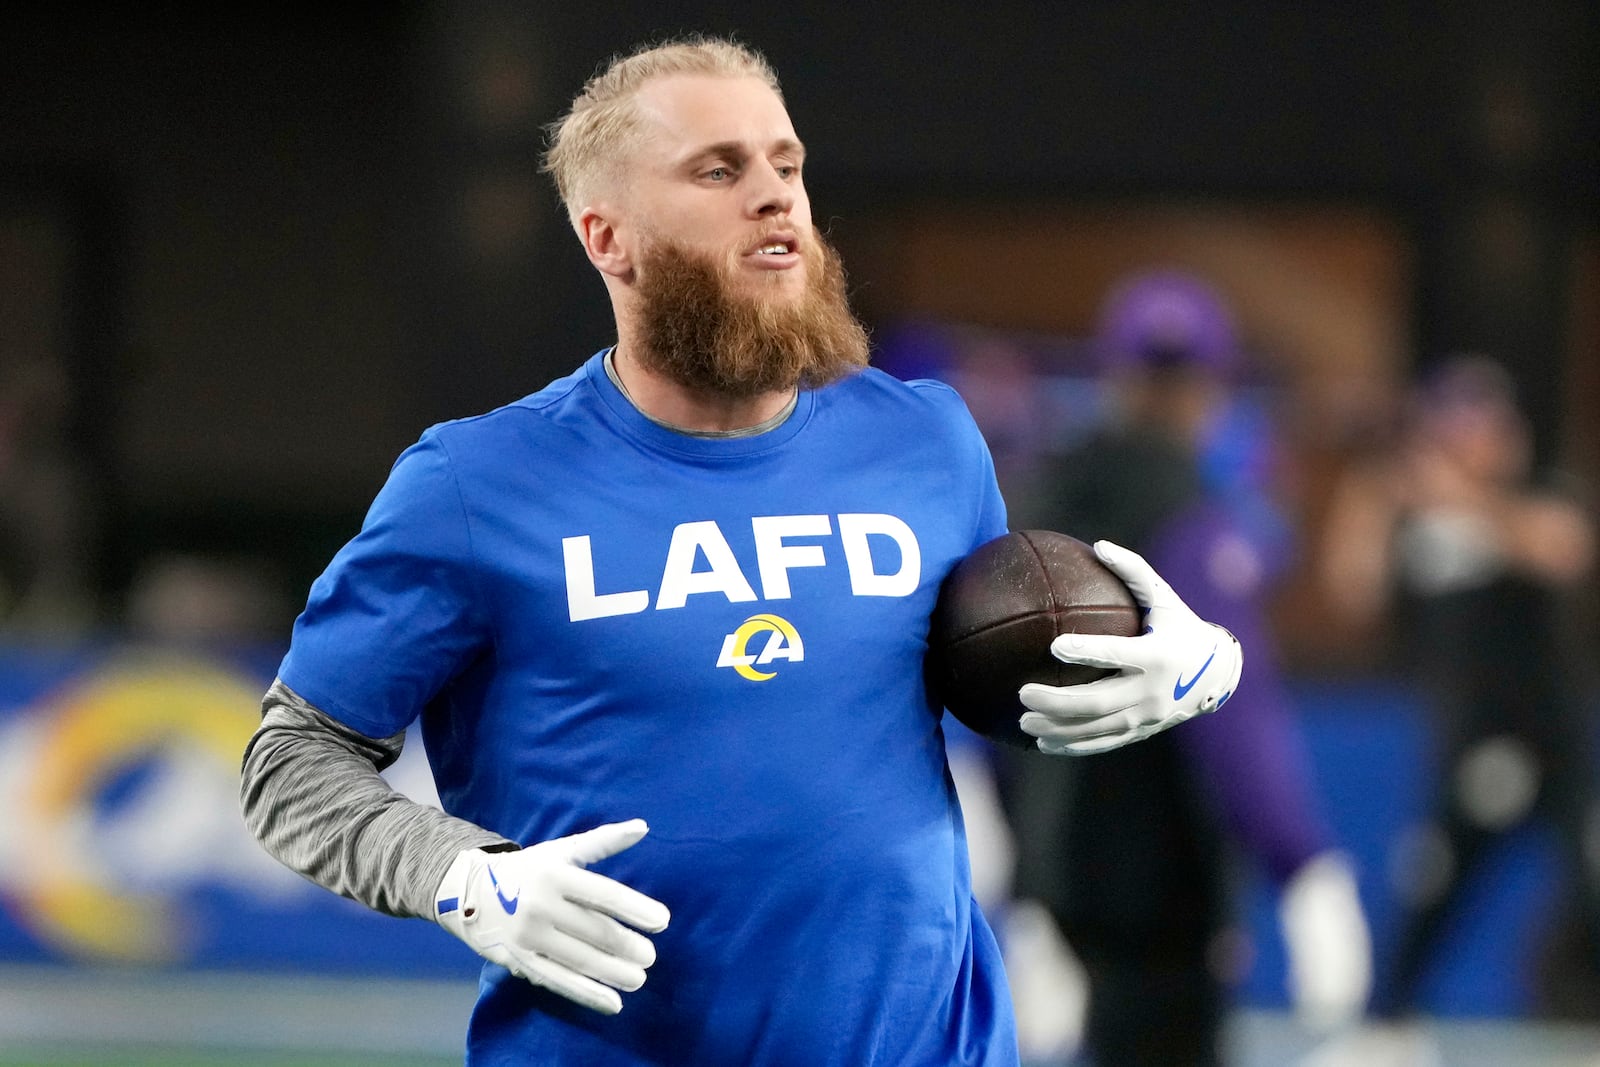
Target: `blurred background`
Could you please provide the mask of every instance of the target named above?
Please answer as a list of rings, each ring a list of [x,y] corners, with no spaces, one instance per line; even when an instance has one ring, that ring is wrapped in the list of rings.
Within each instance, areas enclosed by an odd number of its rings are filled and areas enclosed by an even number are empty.
[[[0,1005],[0,1063],[458,1063],[475,960],[435,928],[373,917],[278,870],[242,831],[234,798],[238,758],[308,585],[360,520],[395,456],[433,422],[478,412],[532,392],[611,341],[608,306],[538,165],[543,131],[602,59],[643,39],[692,30],[735,34],[775,62],[802,138],[814,213],[843,253],[857,310],[873,329],[887,370],[956,383],[989,434],[1018,526],[1030,515],[1047,464],[1112,417],[1093,348],[1103,303],[1120,279],[1159,266],[1206,280],[1234,316],[1242,369],[1207,461],[1248,487],[1251,521],[1277,560],[1268,611],[1320,801],[1354,869],[1380,961],[1394,938],[1438,765],[1429,697],[1393,653],[1415,635],[1396,611],[1347,612],[1326,564],[1342,485],[1399,454],[1429,372],[1470,351],[1497,365],[1521,414],[1527,469],[1587,514],[1600,461],[1600,17],[1593,3],[1020,3],[877,5],[799,1],[761,12],[690,2],[482,2],[309,6],[23,5],[0,37]],[[1571,890],[1600,869],[1600,821],[1577,854],[1541,819],[1510,822],[1422,982],[1421,1009],[1438,1022],[1446,1063],[1579,1063],[1600,1061],[1600,985]],[[1242,864],[1236,1048],[1239,1063],[1287,1063],[1314,1045],[1289,1014],[1273,892]],[[1557,607],[1576,682],[1571,720],[1593,737],[1599,583],[1580,565],[1561,581]],[[430,792],[418,744],[394,773],[407,791]]]

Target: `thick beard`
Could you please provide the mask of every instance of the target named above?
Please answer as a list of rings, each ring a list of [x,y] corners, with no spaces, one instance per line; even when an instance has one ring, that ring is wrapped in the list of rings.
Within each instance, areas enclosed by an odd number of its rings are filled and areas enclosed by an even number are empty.
[[[805,290],[797,299],[782,301],[734,291],[737,257],[729,256],[720,265],[713,256],[697,254],[675,243],[659,243],[641,262],[637,289],[641,300],[642,350],[629,353],[650,370],[694,390],[736,400],[802,387],[816,388],[840,379],[868,365],[867,331],[849,310],[841,259],[819,234],[802,247],[808,268]]]

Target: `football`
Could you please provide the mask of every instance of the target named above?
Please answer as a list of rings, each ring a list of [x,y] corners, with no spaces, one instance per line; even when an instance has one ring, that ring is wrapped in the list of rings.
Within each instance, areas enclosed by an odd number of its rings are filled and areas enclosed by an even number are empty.
[[[1133,636],[1140,631],[1142,612],[1128,587],[1080,540],[1048,530],[1012,531],[981,546],[957,564],[942,584],[931,624],[925,672],[932,694],[959,721],[982,736],[1009,745],[1033,747],[1036,740],[1019,729],[1018,720],[1025,712],[1017,692],[1026,681],[1056,686],[1086,682],[1110,673],[1103,669],[1061,662],[1049,652],[1054,637],[1071,632]]]

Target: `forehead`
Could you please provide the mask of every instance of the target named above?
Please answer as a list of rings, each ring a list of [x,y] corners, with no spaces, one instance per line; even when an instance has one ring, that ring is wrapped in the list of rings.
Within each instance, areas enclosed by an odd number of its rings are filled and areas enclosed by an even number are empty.
[[[653,160],[668,164],[716,144],[736,143],[755,152],[778,142],[797,140],[790,118],[778,94],[762,80],[753,76],[671,75],[652,80],[637,90],[636,101],[640,146]]]

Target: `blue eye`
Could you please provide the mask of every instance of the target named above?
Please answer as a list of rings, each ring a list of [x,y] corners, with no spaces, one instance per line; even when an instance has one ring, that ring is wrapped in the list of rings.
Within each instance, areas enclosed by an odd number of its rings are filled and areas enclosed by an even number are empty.
[[[726,167],[716,167],[707,172],[707,177],[714,181],[722,181],[731,175],[730,169]]]

